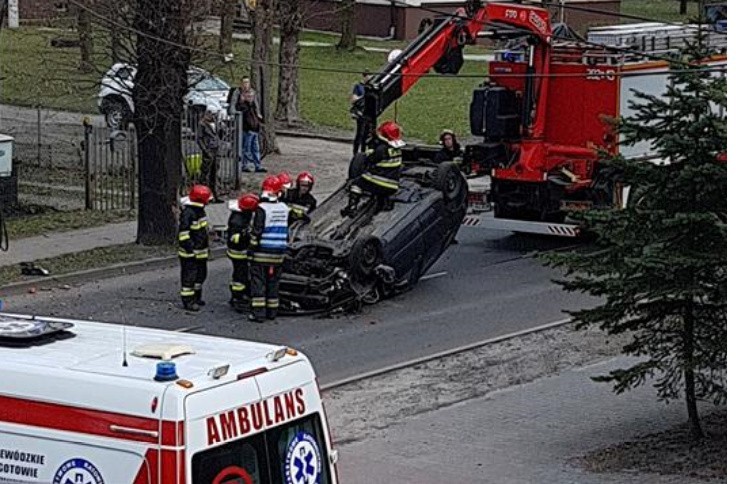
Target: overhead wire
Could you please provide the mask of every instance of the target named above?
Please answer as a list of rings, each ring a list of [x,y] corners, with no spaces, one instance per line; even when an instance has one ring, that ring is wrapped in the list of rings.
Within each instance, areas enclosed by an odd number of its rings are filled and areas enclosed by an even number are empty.
[[[210,57],[224,60],[224,55],[218,52],[169,40],[137,29],[129,25],[123,24],[94,10],[89,6],[76,0],[69,0],[69,2],[77,7],[88,11],[95,17],[103,22],[142,36],[163,44],[203,54]],[[343,74],[361,74],[368,71],[364,70],[309,66],[298,63],[294,64],[271,61],[252,61],[256,64],[277,67],[291,67],[302,70]],[[684,63],[687,69],[671,69],[658,72],[617,72],[604,75],[611,76],[636,77],[662,75],[669,73],[695,72],[699,70],[707,70],[711,72],[726,72],[725,68],[706,68],[694,67],[690,64]],[[639,50],[627,48],[580,41],[582,43],[601,49],[620,53],[638,55],[654,60],[666,62],[677,62],[676,59],[650,54]],[[497,77],[590,77],[601,76],[601,74],[577,73],[558,73],[538,74],[498,73]],[[481,79],[481,74],[462,74],[452,75],[427,73],[426,78],[470,78]],[[456,13],[450,13],[422,6],[415,7],[422,10],[441,15],[467,20],[472,20],[471,16],[462,16]],[[421,77],[421,74],[409,74],[399,73],[395,76]],[[500,26],[494,22],[484,21],[485,26]],[[404,0],[394,0],[396,4],[411,5]],[[512,26],[512,28],[529,34],[530,31]],[[384,73],[379,71],[371,74],[380,74]]]

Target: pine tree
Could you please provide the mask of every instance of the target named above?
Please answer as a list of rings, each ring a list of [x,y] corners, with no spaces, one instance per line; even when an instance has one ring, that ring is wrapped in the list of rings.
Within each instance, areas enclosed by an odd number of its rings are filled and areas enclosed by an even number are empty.
[[[632,107],[636,113],[618,124],[625,144],[648,141],[663,164],[632,161],[617,157],[605,163],[623,172],[623,181],[631,186],[631,201],[626,209],[584,213],[582,219],[597,236],[594,250],[560,254],[546,257],[548,264],[566,269],[566,277],[558,282],[567,290],[584,292],[601,298],[602,303],[593,308],[570,312],[580,328],[596,324],[609,335],[628,333],[632,339],[623,349],[625,354],[638,357],[636,364],[593,379],[612,383],[617,394],[649,382],[656,388],[658,399],[665,401],[684,397],[688,413],[690,434],[694,441],[703,436],[697,408],[697,400],[709,400],[718,405],[726,400],[727,263],[726,178],[726,77],[693,64],[700,56],[698,49],[690,49],[682,62],[675,65],[668,89],[663,97],[640,94]]]

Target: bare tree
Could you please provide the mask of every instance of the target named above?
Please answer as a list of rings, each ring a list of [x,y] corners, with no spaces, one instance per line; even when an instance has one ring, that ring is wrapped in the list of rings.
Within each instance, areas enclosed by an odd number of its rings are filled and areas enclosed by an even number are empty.
[[[93,36],[93,26],[90,9],[91,4],[90,0],[82,0],[82,5],[77,7],[77,27],[80,44],[80,53],[81,55],[79,69],[84,72],[90,72],[94,69],[93,56],[94,45]]]
[[[190,61],[190,51],[187,46],[186,32],[190,17],[187,5],[188,0],[137,0],[133,25],[138,34],[136,48],[137,70],[133,95],[136,114],[135,123],[137,133],[139,178],[138,242],[147,245],[171,243],[176,238],[178,205],[178,188],[181,177],[182,152],[181,147],[181,119],[183,112],[183,98],[187,89],[187,72]]]
[[[221,0],[221,11],[220,13],[221,21],[219,43],[219,50],[223,55],[231,54],[233,50],[232,45],[232,41],[234,21],[236,13],[237,3],[235,0]]]
[[[298,123],[300,119],[299,108],[299,76],[298,67],[300,50],[299,37],[302,26],[302,14],[298,2],[294,0],[278,0],[278,16],[280,28],[279,75],[279,80],[276,116],[277,121],[287,122],[289,125]]]
[[[355,49],[357,45],[357,40],[355,28],[355,0],[342,0],[341,19],[342,24],[341,29],[341,37],[337,45],[337,49],[341,49],[351,51]]]
[[[275,20],[276,0],[259,0],[256,4],[254,12],[253,33],[253,47],[251,67],[251,84],[259,92],[260,109],[264,119],[261,129],[264,135],[263,139],[265,146],[263,151],[269,153],[278,151],[278,147],[276,142],[274,117],[271,107],[272,65],[272,28]]]

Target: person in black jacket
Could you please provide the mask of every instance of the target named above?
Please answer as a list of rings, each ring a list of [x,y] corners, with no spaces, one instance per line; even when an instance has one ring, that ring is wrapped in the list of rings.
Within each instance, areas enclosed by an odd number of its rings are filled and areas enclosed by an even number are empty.
[[[227,256],[231,260],[233,269],[230,285],[231,297],[229,304],[239,312],[249,311],[249,266],[250,226],[253,214],[257,209],[260,201],[258,196],[252,193],[240,197],[229,218],[227,232]]]
[[[289,225],[298,220],[304,220],[308,221],[310,213],[317,207],[317,200],[311,193],[315,180],[314,176],[308,172],[301,172],[296,179],[296,186],[287,191],[283,201],[287,204],[290,210]]]
[[[377,130],[377,143],[375,147],[367,151],[367,170],[351,183],[348,206],[341,210],[341,216],[354,217],[360,200],[364,192],[369,193],[377,197],[377,210],[390,210],[392,206],[391,197],[398,191],[402,165],[402,155],[401,148],[406,144],[402,139],[402,130],[400,126],[390,120],[381,124]]]
[[[207,276],[207,262],[209,255],[209,246],[208,223],[206,216],[205,207],[212,198],[212,191],[205,185],[194,185],[191,189],[181,211],[179,223],[178,243],[179,247],[178,251],[181,267],[181,289],[180,293],[184,308],[189,311],[198,311],[205,303],[202,298],[202,286]]]
[[[446,129],[441,132],[439,139],[442,148],[435,154],[434,161],[439,163],[449,161],[458,161],[462,159],[463,153],[460,145],[457,140],[455,133],[451,130]]]
[[[215,107],[209,106],[198,125],[197,142],[202,154],[202,163],[200,172],[199,183],[209,186],[213,194],[217,193],[216,181],[219,167],[218,162],[218,154],[220,141],[215,119],[217,111]],[[222,203],[217,197],[212,203]]]

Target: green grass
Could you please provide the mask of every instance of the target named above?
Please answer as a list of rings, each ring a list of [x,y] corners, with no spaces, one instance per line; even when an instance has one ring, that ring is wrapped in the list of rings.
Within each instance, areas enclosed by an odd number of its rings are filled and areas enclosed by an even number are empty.
[[[10,240],[14,240],[50,233],[56,233],[99,226],[107,224],[135,220],[135,213],[128,211],[79,211],[59,212],[55,211],[21,218],[7,218],[7,227]]]
[[[82,74],[77,69],[79,50],[75,48],[62,49],[49,47],[52,37],[72,37],[75,32],[32,28],[24,28],[17,30],[3,29],[0,33],[0,60],[4,77],[0,100],[6,103],[31,106],[37,104],[51,108],[96,113],[96,94],[100,73]],[[481,80],[460,78],[440,79],[424,78],[397,104],[399,119],[404,125],[407,136],[433,142],[442,128],[452,128],[465,133],[467,129],[467,109],[471,90]],[[354,122],[349,115],[348,97],[352,86],[361,76],[354,73],[336,73],[306,69],[300,71],[301,91],[300,95],[301,115],[310,124],[353,130]],[[385,64],[386,54],[358,49],[353,52],[340,52],[331,47],[302,47],[300,61],[304,67],[339,69],[348,71],[379,70]],[[245,69],[238,67],[247,65],[252,45],[243,41],[235,41],[235,62],[225,65],[212,57],[194,63],[212,70],[236,86]],[[302,35],[307,40],[335,44],[337,37],[308,31]],[[370,45],[391,49],[403,45],[398,42],[360,40],[359,45]],[[486,64],[470,62],[464,68],[464,73],[486,74]],[[99,71],[105,71],[111,62],[100,54],[96,59]],[[105,38],[96,38],[96,49],[103,50]],[[215,39],[208,39],[206,47],[213,50]],[[393,106],[387,112],[387,117],[393,116]],[[277,90],[277,67],[274,77]]]
[[[683,15],[679,13],[680,3],[678,0],[622,0],[621,5],[621,13],[645,17],[661,21],[676,22],[690,21],[697,18],[698,14],[698,3],[694,1],[688,1],[688,15]],[[641,21],[625,19],[624,22],[631,23]]]
[[[52,276],[87,270],[95,268],[111,266],[117,264],[173,255],[176,253],[175,247],[167,245],[163,246],[144,246],[131,243],[94,249],[46,259],[35,261],[36,264],[50,271]],[[0,266],[0,285],[26,280],[34,276],[21,276],[19,264],[9,266]]]

